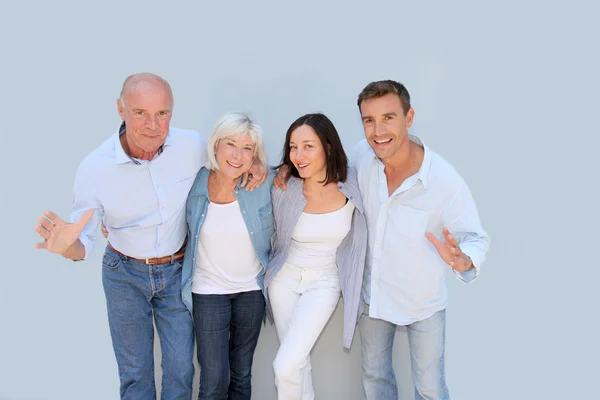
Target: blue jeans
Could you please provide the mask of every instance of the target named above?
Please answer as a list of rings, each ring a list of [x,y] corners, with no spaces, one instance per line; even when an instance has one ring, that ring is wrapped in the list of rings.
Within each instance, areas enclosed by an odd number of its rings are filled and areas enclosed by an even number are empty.
[[[113,346],[119,369],[121,399],[143,400],[156,398],[153,351],[154,345],[154,321],[160,338],[162,357],[162,384],[161,399],[166,400],[182,399],[191,400],[194,370],[193,361],[193,322],[191,314],[182,301],[181,296],[181,261],[157,265],[149,265],[118,254],[107,247],[103,259],[102,279],[106,298],[109,323]]]
[[[411,361],[412,375],[415,388],[415,400],[449,400],[449,393],[445,382],[444,363],[445,331],[445,310],[441,310],[425,320],[415,322],[407,326]],[[365,309],[359,321],[359,328],[361,336],[361,347],[363,359],[363,385],[367,400],[396,400],[398,396],[398,391],[392,363],[392,348],[396,329],[396,325],[387,321],[372,318],[368,316],[369,308],[365,303]]]
[[[223,399],[238,400],[249,400],[251,396],[251,371],[254,353],[258,340],[265,311],[265,301],[261,290],[219,295],[205,294],[193,294],[193,311],[196,336],[198,361],[201,367],[199,400],[219,400]]]

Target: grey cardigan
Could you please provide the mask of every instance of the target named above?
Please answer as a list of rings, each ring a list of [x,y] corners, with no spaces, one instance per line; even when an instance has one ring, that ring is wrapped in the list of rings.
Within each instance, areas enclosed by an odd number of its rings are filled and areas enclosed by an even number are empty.
[[[339,272],[341,290],[344,302],[344,320],[343,343],[344,347],[350,348],[358,318],[362,312],[364,306],[361,292],[367,245],[367,228],[362,201],[358,185],[356,169],[349,167],[346,182],[338,182],[338,189],[351,201],[355,208],[352,219],[351,229],[340,245],[337,250],[336,261]],[[267,315],[272,324],[273,320],[269,299],[266,290],[286,261],[291,241],[292,233],[306,205],[306,200],[303,194],[303,180],[291,177],[287,185],[287,189],[283,191],[274,187],[272,191],[272,201],[275,230],[271,239],[271,251],[264,279],[265,294],[267,299]]]

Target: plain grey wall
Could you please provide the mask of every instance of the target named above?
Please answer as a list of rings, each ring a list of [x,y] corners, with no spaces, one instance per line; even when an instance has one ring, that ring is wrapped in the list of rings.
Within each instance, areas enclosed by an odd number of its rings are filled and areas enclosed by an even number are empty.
[[[101,280],[102,239],[88,262],[74,263],[32,247],[38,238],[33,229],[39,216],[48,208],[65,217],[69,216],[74,174],[80,160],[119,127],[116,100],[123,78],[134,72],[151,71],[171,81],[177,101],[172,125],[207,132],[222,113],[235,110],[249,111],[264,128],[271,162],[279,160],[285,130],[298,115],[319,110],[332,117],[349,151],[363,134],[355,102],[359,90],[372,80],[391,78],[404,82],[411,93],[416,114],[412,132],[451,162],[466,179],[475,197],[485,229],[492,235],[492,246],[478,282],[464,286],[449,274],[449,306],[447,316],[447,378],[453,400],[600,398],[596,384],[600,354],[597,297],[600,276],[598,258],[598,113],[600,92],[597,17],[599,9],[595,2],[505,1],[486,4],[476,1],[435,2],[397,1],[207,2],[103,1],[3,1],[0,16],[0,134],[1,208],[0,343],[0,399],[117,399],[118,379],[107,323]],[[360,336],[348,354],[341,347],[341,315],[339,307],[312,353],[317,399],[360,399]],[[273,327],[267,325],[261,334],[254,367],[254,398],[275,398],[271,363],[278,347]],[[399,329],[395,349],[395,364],[403,399],[413,399],[404,330]]]

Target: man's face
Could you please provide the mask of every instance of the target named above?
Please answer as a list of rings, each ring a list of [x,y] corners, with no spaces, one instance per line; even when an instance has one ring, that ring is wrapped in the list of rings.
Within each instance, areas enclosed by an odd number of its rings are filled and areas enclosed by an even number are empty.
[[[400,148],[408,139],[408,129],[412,124],[414,114],[414,110],[411,108],[405,117],[400,100],[396,94],[390,93],[378,98],[373,98],[362,102],[360,108],[362,120],[366,138],[376,155],[383,161],[392,160]]]
[[[172,111],[172,95],[165,85],[157,81],[146,81],[136,82],[133,87],[126,91],[123,96],[123,101],[118,100],[118,110],[121,117],[126,122],[126,136],[128,144],[132,152],[156,153],[165,140],[169,130]]]

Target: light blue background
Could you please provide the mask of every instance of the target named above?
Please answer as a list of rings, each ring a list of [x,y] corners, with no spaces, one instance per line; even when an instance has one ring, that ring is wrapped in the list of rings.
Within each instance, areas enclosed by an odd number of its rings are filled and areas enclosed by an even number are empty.
[[[34,230],[37,217],[50,208],[65,218],[69,216],[74,174],[80,160],[119,127],[116,99],[125,76],[147,70],[170,80],[175,94],[174,126],[208,132],[221,113],[234,110],[249,111],[265,130],[270,161],[278,162],[286,128],[297,117],[307,112],[324,111],[335,123],[348,151],[363,135],[355,100],[360,91],[369,81],[391,78],[407,84],[416,113],[412,132],[451,162],[467,181],[476,200],[485,229],[492,235],[492,246],[478,282],[467,287],[448,274],[450,300],[447,316],[447,380],[453,400],[558,399],[598,399],[599,326],[598,321],[598,171],[599,46],[598,5],[592,1],[412,2],[402,1],[202,2],[180,1],[6,1],[0,10],[0,148],[1,194],[0,357],[0,399],[117,399],[118,377],[108,329],[100,273],[103,238],[88,262],[75,263],[32,248],[38,238]],[[349,354],[342,347],[340,306],[313,352],[313,371],[318,399],[361,399],[359,336]],[[264,327],[255,358],[253,383],[255,399],[275,399],[271,364],[278,346],[273,326]],[[404,330],[399,329],[394,351],[396,370],[403,400],[413,398]]]

